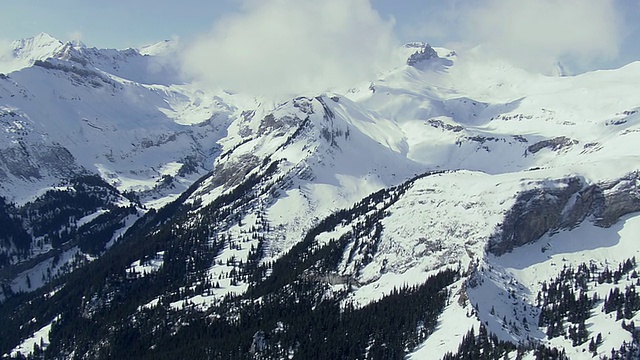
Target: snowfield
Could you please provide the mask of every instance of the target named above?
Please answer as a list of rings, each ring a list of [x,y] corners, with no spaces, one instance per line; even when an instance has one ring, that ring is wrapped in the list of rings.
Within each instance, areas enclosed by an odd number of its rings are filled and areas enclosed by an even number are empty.
[[[449,287],[452,295],[435,332],[408,357],[412,359],[435,359],[455,350],[469,329],[483,323],[502,340],[539,343],[565,349],[570,358],[590,357],[586,343],[575,346],[562,335],[551,339],[539,325],[538,292],[566,267],[576,268],[583,263],[612,268],[640,253],[636,235],[640,229],[640,218],[632,210],[609,227],[599,226],[592,212],[573,227],[551,229],[540,238],[498,256],[487,245],[500,236],[505,219],[524,192],[541,190],[550,198],[569,187],[564,179],[579,178],[581,189],[613,181],[640,170],[640,104],[636,87],[640,80],[640,62],[617,69],[557,78],[532,74],[484,55],[480,47],[459,55],[445,48],[435,48],[439,56],[412,66],[400,63],[370,82],[339,93],[325,93],[295,98],[283,103],[206,89],[182,81],[160,58],[174,51],[170,43],[139,50],[103,50],[59,42],[45,35],[15,44],[20,50],[14,58],[0,61],[6,76],[0,78],[0,194],[17,203],[26,203],[45,188],[55,187],[72,174],[96,173],[119,190],[139,193],[144,208],[162,209],[196,183],[185,203],[191,205],[191,226],[200,222],[206,207],[253,179],[248,203],[224,205],[231,215],[215,228],[215,237],[204,241],[225,243],[204,275],[216,288],[169,304],[173,310],[192,305],[203,312],[230,294],[245,294],[250,284],[234,279],[257,246],[263,246],[261,265],[278,260],[303,239],[307,232],[337,210],[347,209],[376,191],[397,186],[422,173],[435,172],[414,180],[398,198],[377,204],[370,212],[318,234],[315,240],[320,246],[355,232],[359,222],[383,208],[378,230],[349,241],[335,273],[334,291],[348,290],[345,301],[361,308],[404,286],[419,285],[444,268],[459,269],[464,277]],[[586,324],[590,332],[603,334],[597,354],[606,355],[633,337],[598,302]],[[11,283],[16,292],[41,287],[46,264],[22,274]],[[127,271],[131,277],[154,273],[163,267],[163,250],[156,257],[132,262]],[[614,286],[622,288],[635,281],[627,277],[618,284],[602,284],[589,288],[588,295],[598,294],[602,301]],[[35,343],[48,341],[49,324],[13,351],[29,352]],[[15,167],[11,153],[29,160],[29,171]],[[108,246],[128,229],[139,216],[130,216]],[[93,220],[107,210],[101,210],[77,220],[78,227]],[[630,190],[614,187],[637,199],[637,184],[633,182]],[[359,250],[365,240],[375,245],[371,254]],[[562,212],[569,213],[579,197],[575,193]],[[62,254],[66,258],[82,255],[74,248]],[[155,308],[159,298],[138,308]],[[402,48],[408,57],[414,49]]]

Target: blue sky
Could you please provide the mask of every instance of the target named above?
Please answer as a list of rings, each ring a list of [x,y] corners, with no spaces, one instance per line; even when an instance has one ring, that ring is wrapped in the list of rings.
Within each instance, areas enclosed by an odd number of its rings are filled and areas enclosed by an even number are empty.
[[[343,3],[364,3],[378,13],[383,25],[394,18],[393,35],[399,42],[418,40],[442,46],[464,48],[487,42],[493,43],[495,52],[509,54],[525,49],[530,51],[521,55],[521,59],[541,57],[545,61],[552,56],[588,69],[617,67],[634,60],[640,60],[640,32],[637,24],[640,17],[640,2],[636,0],[367,0],[343,0]],[[79,39],[89,46],[121,48],[135,47],[175,37],[188,41],[210,33],[215,27],[238,14],[249,13],[256,4],[279,3],[286,12],[288,0],[119,0],[105,1],[67,0],[2,0],[3,20],[0,24],[0,39],[6,42],[46,32],[62,40]],[[550,23],[537,26],[536,21],[547,21],[550,16]],[[341,5],[336,5],[336,12],[344,11]],[[495,28],[496,24],[509,24],[503,28]],[[555,24],[553,14],[558,14]],[[313,1],[297,0],[304,3]]]

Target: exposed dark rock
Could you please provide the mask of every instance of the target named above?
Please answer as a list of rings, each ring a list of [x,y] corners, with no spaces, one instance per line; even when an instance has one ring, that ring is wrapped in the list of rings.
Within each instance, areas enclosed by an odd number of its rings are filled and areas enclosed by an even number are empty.
[[[63,178],[72,176],[83,172],[82,168],[77,164],[72,154],[65,148],[57,144],[50,145],[46,144],[37,144],[28,148],[20,141],[17,146],[0,149],[0,174],[6,176],[10,174],[16,177],[28,180],[32,180],[39,179],[48,174]]]
[[[437,52],[428,44],[424,44],[414,53],[407,59],[407,65],[414,66],[419,63],[434,58],[438,58]]]
[[[553,186],[546,185],[519,194],[515,204],[507,214],[501,228],[489,242],[487,248],[489,252],[498,255],[511,251],[513,248],[534,242],[547,232],[573,228],[588,218],[592,220],[596,226],[608,227],[617,222],[621,216],[635,212],[640,211],[640,194],[638,190],[639,172],[634,172],[616,180],[597,184],[587,185],[581,178],[573,177],[556,181]]]
[[[463,130],[465,129],[460,125],[453,125],[445,123],[442,120],[438,119],[430,119],[426,121],[432,126],[432,127],[454,132],[459,132]]]
[[[570,139],[564,136],[559,136],[561,137],[557,137],[550,139],[540,141],[528,147],[527,151],[534,154],[543,149],[544,148],[548,148],[554,151],[560,150],[560,149],[571,146],[578,143],[578,140]]]
[[[275,136],[282,136],[292,127],[300,124],[304,120],[302,120],[295,116],[285,116],[277,118],[272,114],[268,114],[262,121],[259,127],[257,134],[259,137],[267,133],[274,133]]]
[[[638,190],[639,173],[635,171],[618,180],[606,183],[600,185],[603,195],[603,202],[601,207],[597,209],[598,211],[594,212],[596,225],[604,227],[608,227],[616,223],[621,216],[634,212],[640,211],[640,194]]]
[[[215,170],[212,179],[212,185],[215,187],[225,185],[228,187],[232,187],[240,183],[244,179],[246,175],[254,169],[259,166],[260,160],[257,156],[246,154],[248,155],[242,155],[237,161],[226,163]]]
[[[526,191],[518,195],[515,204],[506,215],[500,230],[488,243],[488,250],[496,255],[500,255],[511,250],[516,247],[530,243],[538,239],[549,230],[559,228],[562,223],[562,212],[572,196],[578,192],[583,186],[582,181],[578,178],[570,178],[558,181],[557,187],[542,187]]]
[[[524,143],[527,143],[528,141],[524,136],[520,135],[513,135],[514,140]]]

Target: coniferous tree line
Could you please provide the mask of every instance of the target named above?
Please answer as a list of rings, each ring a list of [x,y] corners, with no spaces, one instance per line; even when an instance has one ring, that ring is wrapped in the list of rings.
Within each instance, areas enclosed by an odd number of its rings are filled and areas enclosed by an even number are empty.
[[[7,352],[21,339],[55,319],[49,348],[35,352],[50,357],[84,354],[91,358],[242,358],[265,359],[292,355],[316,358],[330,356],[336,358],[401,358],[431,333],[448,297],[445,287],[459,276],[456,271],[443,272],[420,287],[398,289],[380,301],[358,309],[348,303],[344,305],[340,291],[326,299],[328,285],[324,277],[334,272],[344,255],[350,258],[376,249],[370,246],[381,233],[380,221],[385,215],[385,209],[400,198],[412,182],[373,194],[350,209],[336,212],[314,227],[302,241],[276,262],[263,264],[265,235],[271,228],[260,212],[256,224],[242,224],[242,217],[256,197],[268,192],[277,163],[266,163],[261,170],[209,205],[194,212],[199,204],[184,205],[184,200],[193,193],[194,187],[173,204],[158,211],[151,211],[130,229],[126,237],[100,259],[33,294],[18,294],[0,306],[0,318],[8,320],[6,329],[0,329],[0,352]],[[563,322],[564,334],[571,337],[576,344],[586,341],[582,325],[598,299],[584,297],[590,282],[616,282],[635,268],[635,259],[630,259],[614,271],[582,265],[576,270],[566,268],[558,278],[547,283],[539,297],[542,323]],[[246,239],[258,240],[245,263],[235,262],[232,279],[249,283],[250,289],[245,296],[230,296],[204,311],[186,300],[220,286],[206,273],[224,246],[242,247]],[[479,353],[504,357],[511,345],[501,344],[493,335],[466,336],[457,358]],[[133,261],[149,258],[164,250],[164,263],[157,272],[133,275],[126,270]],[[347,235],[320,245],[315,241],[318,235],[346,222],[354,225]],[[563,359],[561,351],[540,347],[534,350],[538,358]],[[228,239],[224,230],[233,224],[241,224],[241,239]],[[618,309],[622,292],[612,292],[607,307]],[[350,242],[362,253],[343,253]],[[634,304],[636,297],[629,295],[624,303]],[[594,349],[602,341],[592,335]]]
[[[261,219],[243,234],[258,241],[245,264],[239,267],[239,278],[252,284],[252,289],[243,297],[228,296],[220,303],[202,311],[186,300],[219,286],[205,274],[220,250],[231,243],[222,234],[246,207],[269,184],[276,165],[272,163],[221,198],[196,212],[191,211],[199,204],[181,205],[192,192],[160,211],[150,211],[128,231],[125,237],[97,260],[32,294],[19,294],[0,306],[0,317],[7,320],[7,326],[0,330],[0,352],[7,352],[21,339],[55,319],[50,336],[51,344],[43,351],[47,357],[86,356],[92,358],[173,358],[178,357],[209,358],[265,358],[290,352],[311,358],[319,358],[329,353],[344,358],[362,358],[366,352],[385,358],[401,358],[432,331],[448,297],[446,287],[459,276],[457,271],[445,271],[419,287],[398,289],[381,301],[359,309],[347,304],[340,305],[341,293],[326,299],[327,284],[321,277],[335,270],[346,244],[338,239],[321,246],[314,243],[315,235],[304,238],[311,243],[310,252],[299,247],[272,264],[267,264],[272,275],[265,278],[265,265],[260,265],[264,232],[269,232],[269,224]],[[360,212],[339,212],[313,230],[317,234],[340,223],[361,215],[379,199],[392,199],[398,192],[379,194],[360,205]],[[160,269],[149,274],[131,274],[127,269],[132,262],[154,256],[164,250],[164,261]],[[243,246],[241,240],[233,246]],[[270,281],[272,277],[285,280]]]
[[[100,252],[115,230],[121,227],[123,218],[135,212],[135,207],[139,205],[139,200],[132,194],[125,194],[132,202],[131,206],[123,207],[116,205],[118,200],[123,194],[96,175],[85,175],[70,180],[65,189],[52,189],[37,198],[22,205],[8,204],[4,198],[0,199],[0,267],[10,265],[12,256],[17,256],[19,260],[26,259],[31,253],[32,247],[42,248],[46,245],[59,250],[68,242],[79,243],[85,252],[96,255]],[[76,221],[87,215],[102,209],[109,211],[83,228],[76,228]]]
[[[19,213],[26,221],[34,236],[44,236],[54,231],[60,230],[62,224],[70,226],[72,220],[77,220],[101,208],[108,209],[115,208],[114,202],[120,197],[119,191],[96,175],[87,175],[72,180],[67,189],[53,189],[21,207]]]
[[[598,301],[597,297],[587,297],[588,285],[592,269],[582,264],[575,270],[570,267],[564,267],[558,277],[548,282],[543,283],[542,289],[537,298],[538,305],[541,309],[538,326],[547,328],[547,337],[552,338],[559,336],[564,336],[568,331],[568,335],[572,340],[574,346],[579,345],[589,340],[585,322],[591,315],[591,311]]]
[[[113,252],[107,252],[104,258],[99,258],[86,269],[81,268],[66,276],[55,280],[40,290],[29,294],[17,294],[0,305],[0,318],[6,321],[8,327],[0,327],[0,349],[6,351],[16,344],[17,339],[23,337],[52,321],[57,315],[61,315],[57,328],[63,328],[63,322],[72,317],[72,322],[82,318],[78,312],[82,306],[81,299],[90,293],[96,301],[100,294],[110,294],[110,289],[104,284],[111,278],[111,284],[117,284],[118,278],[124,278],[124,269],[135,260],[156,253],[162,249],[162,243],[170,233],[169,231],[160,231],[148,237],[144,236],[153,231],[155,212],[149,212],[147,217],[133,226],[130,230],[132,234],[127,240],[116,244]],[[151,296],[148,282],[149,278],[143,278],[136,282],[140,287],[133,294],[143,298]],[[29,316],[34,317],[39,320],[35,322],[28,322]],[[51,292],[55,293],[51,296],[44,295]],[[55,330],[52,334],[54,340],[56,335]]]
[[[523,359],[527,353],[532,353],[536,360],[568,360],[566,352],[553,347],[548,347],[541,344],[529,343],[525,343],[515,344],[507,341],[499,340],[495,334],[488,332],[485,326],[481,323],[478,329],[478,335],[475,334],[475,328],[473,327],[466,333],[461,342],[456,353],[449,352],[444,355],[442,360],[505,360],[512,359],[516,360]]]
[[[616,312],[616,321],[622,320],[622,328],[629,328],[634,340],[629,344],[623,344],[621,349],[629,350],[634,343],[637,345],[635,325],[625,324],[624,319],[631,319],[640,308],[640,298],[635,289],[637,283],[626,286],[624,290],[617,286],[611,289],[603,301],[595,293],[592,297],[587,296],[587,291],[597,284],[617,284],[626,276],[632,279],[637,278],[635,257],[621,262],[615,270],[611,270],[607,265],[601,270],[594,264],[587,265],[583,263],[575,269],[566,266],[555,279],[544,283],[537,297],[537,304],[540,308],[539,327],[546,327],[546,333],[548,337],[565,336],[572,340],[572,345],[577,346],[588,342],[588,350],[595,355],[603,341],[601,333],[590,333],[587,329],[586,320],[591,317],[593,311],[597,305],[602,303],[602,312],[607,313]],[[612,354],[618,351],[612,349]]]
[[[11,251],[13,247],[18,256],[25,256],[29,251],[31,243],[31,237],[23,227],[21,218],[17,216],[15,206],[15,204],[7,203],[5,197],[0,197],[0,269],[4,266],[9,265],[11,257],[15,251]]]
[[[588,331],[586,323],[598,304],[602,304],[602,311],[606,313],[616,312],[616,321],[621,321],[621,326],[632,334],[632,341],[623,343],[619,349],[611,349],[611,355],[600,357],[604,359],[634,359],[640,357],[640,330],[636,329],[634,322],[625,322],[633,317],[640,308],[640,298],[635,289],[638,283],[629,285],[622,289],[618,287],[613,287],[603,301],[596,294],[588,297],[587,292],[597,284],[617,284],[627,275],[627,279],[637,279],[636,262],[635,257],[621,262],[614,271],[606,267],[600,269],[593,263],[589,265],[581,264],[576,268],[565,266],[557,277],[542,284],[541,291],[537,294],[536,306],[540,308],[539,327],[546,328],[547,337],[564,336],[572,341],[572,347],[588,343],[589,356],[596,356],[603,341],[602,333],[595,334]],[[456,353],[447,353],[443,360],[464,359],[507,359],[514,356],[518,359],[522,358],[526,352],[533,352],[536,359],[567,359],[565,351],[533,343],[522,343],[517,345],[517,351],[514,355],[515,344],[500,341],[492,334],[488,334],[482,323],[477,335],[472,328],[464,337]]]
[[[537,297],[537,306],[541,309],[538,326],[546,328],[546,333],[549,338],[568,335],[572,340],[573,346],[580,345],[589,340],[589,334],[585,322],[592,314],[592,310],[600,300],[596,294],[590,297],[586,294],[592,283],[605,281],[611,273],[606,267],[601,272],[595,264],[587,265],[583,263],[575,269],[568,267],[563,268],[558,277],[542,284],[542,288]],[[631,259],[623,263],[631,263]],[[621,264],[621,269],[625,266]]]
[[[87,352],[97,358],[209,358],[272,359],[293,354],[297,357],[310,359],[327,358],[356,359],[368,354],[370,358],[402,359],[414,347],[426,338],[435,328],[437,317],[444,307],[449,294],[443,289],[457,277],[456,271],[447,271],[430,278],[423,286],[396,290],[385,299],[359,309],[348,306],[342,310],[338,301],[321,301],[318,296],[317,283],[301,282],[266,297],[261,301],[242,299],[230,300],[222,307],[211,311],[235,315],[227,318],[209,317],[195,310],[175,311],[163,306],[139,312],[136,316],[137,327],[128,321],[117,323],[119,330],[102,338],[111,346],[95,353]],[[159,319],[166,319],[162,326],[157,325]],[[256,346],[256,338],[261,338],[260,345]]]
[[[511,352],[515,350],[516,346],[512,343],[499,340],[496,335],[488,332],[485,326],[481,323],[478,329],[478,333],[476,336],[474,326],[464,335],[459,345],[458,350],[455,354],[451,352],[445,354],[442,360],[463,360],[472,359],[483,360],[502,359]]]
[[[113,307],[120,293],[127,293],[135,287],[134,298],[125,298],[124,302],[134,304],[136,299],[151,299],[159,294],[163,294],[161,301],[167,302],[192,294],[194,290],[188,287],[179,287],[188,281],[202,284],[199,289],[210,284],[206,281],[201,281],[204,270],[210,266],[213,258],[219,251],[220,244],[208,240],[214,237],[211,233],[213,226],[207,221],[214,217],[224,216],[224,211],[217,211],[225,206],[220,199],[210,206],[209,216],[196,226],[184,226],[190,206],[173,205],[156,212],[151,210],[146,217],[130,229],[128,239],[121,244],[116,244],[114,252],[107,252],[105,259],[100,258],[87,270],[81,270],[55,282],[33,295],[42,297],[42,293],[61,285],[62,289],[46,300],[48,304],[59,310],[66,309],[70,312],[53,327],[61,329],[65,320],[70,319],[72,324],[89,312],[81,313],[76,309],[91,308],[99,309],[106,304]],[[124,269],[135,260],[153,255],[162,250],[166,250],[165,257],[173,261],[165,261],[162,270],[153,276],[128,280]],[[2,317],[8,319],[12,317],[17,327],[29,322],[25,319],[33,309],[21,309],[21,300],[32,297],[32,293],[16,296],[16,302],[7,301],[0,310],[5,310]],[[39,321],[17,332],[2,334],[0,341],[3,349],[20,337],[53,319],[56,315],[46,309],[35,309]],[[186,192],[177,201],[182,203],[199,184],[195,184]],[[90,293],[91,301],[79,302],[79,298],[88,299]],[[62,285],[66,283],[74,284],[73,289]],[[243,194],[243,191],[237,189],[233,192]],[[93,317],[100,312],[91,312]],[[18,304],[13,310],[11,304]],[[227,199],[238,200],[228,196]],[[54,331],[52,336],[60,332]],[[273,171],[273,165],[268,169]]]

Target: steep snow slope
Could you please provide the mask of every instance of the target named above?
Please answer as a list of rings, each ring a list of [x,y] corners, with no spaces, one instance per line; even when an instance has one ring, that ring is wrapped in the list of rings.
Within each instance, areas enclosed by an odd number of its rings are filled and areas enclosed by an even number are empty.
[[[382,231],[373,256],[365,265],[352,257],[354,244],[347,246],[337,276],[351,279],[352,291],[349,300],[364,305],[405,284],[419,284],[432,272],[447,266],[469,269],[470,275],[476,273],[477,261],[484,267],[494,267],[495,256],[486,258],[487,243],[498,234],[508,212],[517,202],[517,196],[530,190],[563,191],[568,185],[563,179],[579,177],[580,188],[620,178],[637,169],[638,154],[634,146],[639,118],[635,109],[640,105],[632,90],[640,75],[636,63],[615,71],[590,73],[575,77],[547,77],[528,74],[503,63],[480,61],[474,53],[459,57],[441,49],[443,57],[422,65],[401,67],[368,87],[352,90],[347,96],[333,95],[300,103],[301,98],[285,105],[283,109],[313,109],[296,115],[279,109],[270,116],[248,116],[245,132],[258,131],[259,138],[241,137],[229,155],[217,159],[220,167],[246,162],[248,154],[271,160],[287,159],[280,168],[287,186],[278,189],[278,196],[270,195],[261,199],[255,213],[266,214],[269,223],[279,231],[267,235],[265,261],[276,258],[298,241],[317,218],[362,197],[366,193],[394,183],[394,177],[385,179],[391,173],[403,178],[427,169],[456,170],[421,179],[396,203],[387,210],[392,214],[380,222]],[[460,317],[459,323],[479,324],[473,321],[462,322],[473,310],[469,303],[492,303],[491,297],[505,294],[514,278],[505,273],[499,273],[497,286],[488,290],[470,290],[468,304],[457,310],[447,310],[446,321]],[[536,327],[518,335],[485,309],[479,312],[480,321],[495,321],[490,329],[503,339],[513,341],[544,340],[544,330]],[[280,142],[258,130],[274,120],[282,126],[293,118],[297,127],[280,132]],[[210,180],[203,192],[196,192],[194,196],[210,201],[225,190]],[[245,261],[248,254],[231,249],[222,252],[218,259],[226,263],[231,259]],[[456,350],[458,343],[435,336],[423,349],[432,349],[433,341],[443,341],[442,353]],[[322,239],[338,238],[354,230],[346,225],[318,237]],[[216,291],[218,299],[229,291],[242,292],[243,286],[236,285]],[[241,227],[233,226],[226,231],[233,238],[243,238]],[[320,134],[305,132],[302,124],[320,129]],[[536,294],[538,287],[522,287],[518,291]],[[214,265],[211,276],[219,276],[232,268],[227,267],[219,273]],[[525,316],[535,325],[537,313],[533,311]],[[332,130],[324,132],[323,127],[333,116]],[[324,133],[327,146],[315,146]],[[529,297],[517,306],[533,307]],[[546,273],[535,282],[548,281],[552,273]],[[571,344],[554,341],[549,344],[570,348]],[[458,296],[464,297],[466,286],[458,289]],[[254,214],[245,223],[253,224]],[[499,309],[502,315],[511,310]],[[639,210],[633,206],[626,212]]]
[[[210,280],[219,280],[223,288],[207,299],[190,299],[199,303],[219,300],[229,293],[240,293],[246,290],[246,284],[236,283],[232,286],[232,279],[226,275],[233,269],[237,271],[239,267],[228,263],[247,262],[250,248],[258,246],[258,238],[247,238],[247,226],[254,228],[266,220],[270,228],[259,230],[264,240],[263,262],[275,260],[295,245],[316,222],[336,210],[347,207],[374,191],[397,184],[421,171],[420,165],[405,158],[402,153],[390,149],[356,127],[357,120],[365,117],[354,104],[339,97],[322,96],[314,98],[298,98],[263,116],[257,112],[244,113],[242,120],[233,123],[229,130],[237,129],[237,136],[227,136],[224,153],[216,160],[215,170],[191,196],[189,201],[202,208],[237,186],[242,186],[245,179],[262,174],[266,164],[277,164],[276,172],[266,181],[256,186],[258,195],[250,198],[229,216],[232,220],[217,229],[220,237],[241,240],[243,250],[237,249],[234,241],[229,241],[209,272]]]
[[[58,52],[63,48],[64,44],[58,40],[45,33],[41,33],[34,37],[26,39],[18,40],[12,43],[10,49],[2,49],[7,52],[0,54],[0,72],[5,74],[31,66],[37,60],[45,60]]]
[[[182,197],[189,215],[173,229],[190,229],[202,236],[198,241],[216,249],[197,282],[186,283],[174,294],[164,294],[138,305],[138,309],[153,309],[168,298],[172,310],[195,304],[201,311],[222,303],[228,294],[243,295],[254,285],[246,274],[248,264],[272,264],[311,235],[313,248],[341,243],[338,265],[320,277],[335,293],[344,295],[342,306],[364,307],[404,285],[417,285],[444,268],[460,269],[465,277],[451,286],[453,296],[441,319],[441,327],[413,354],[413,358],[438,357],[455,350],[465,331],[481,322],[502,339],[517,342],[537,341],[572,350],[571,340],[547,336],[545,326],[537,326],[541,310],[534,304],[542,283],[558,276],[560,263],[574,266],[593,260],[601,269],[608,260],[612,268],[638,250],[632,240],[634,216],[619,224],[618,218],[640,210],[637,188],[639,115],[640,102],[634,92],[640,77],[640,64],[570,77],[552,77],[530,74],[498,60],[487,58],[480,48],[461,55],[437,48],[438,57],[421,43],[400,49],[406,58],[418,48],[425,53],[370,82],[341,93],[312,94],[281,103],[198,89],[192,84],[183,84],[157,55],[172,51],[170,42],[139,51],[101,50],[53,42],[50,56],[39,54],[22,57],[33,63],[0,79],[1,113],[4,134],[0,141],[1,194],[22,202],[42,188],[78,173],[96,172],[119,189],[140,191],[147,206],[159,206],[179,196],[196,178],[198,171],[213,169]],[[608,315],[596,314],[588,324],[606,334],[600,355],[630,339]],[[349,218],[324,229],[315,228],[336,211],[350,208],[366,197]],[[152,273],[160,271],[172,260],[156,254]],[[128,269],[139,269],[145,258],[129,262]],[[198,292],[204,282],[218,286]],[[580,356],[584,343],[569,352]],[[590,291],[602,294],[612,286]]]
[[[351,95],[379,116],[393,120],[404,129],[397,136],[406,140],[408,156],[416,161],[437,167],[473,169],[493,173],[521,170],[534,165],[564,166],[578,162],[598,162],[614,156],[624,156],[630,149],[629,145],[620,147],[620,142],[630,144],[633,140],[627,136],[637,124],[638,117],[634,114],[638,104],[633,94],[640,73],[638,64],[631,64],[618,70],[589,73],[574,77],[550,77],[529,74],[500,62],[483,60],[479,54],[451,55],[449,51],[441,49],[449,63],[440,60],[419,68],[407,66],[375,82],[372,86],[375,91],[361,89]],[[541,141],[565,136],[568,140],[551,146],[528,149]],[[426,132],[424,124],[441,129],[440,133]],[[548,147],[567,152],[566,156],[547,151]]]
[[[412,226],[395,217],[383,223],[385,233],[405,234],[396,240],[383,236],[375,259],[363,269],[355,269],[345,262],[342,276],[355,276],[366,285],[354,293],[354,299],[366,303],[402,284],[419,282],[424,273],[448,264],[468,267],[472,259],[482,258],[487,239],[493,234],[518,193],[534,187],[544,187],[545,181],[579,174],[587,184],[619,177],[634,169],[637,155],[632,145],[638,118],[633,109],[640,105],[630,90],[640,74],[632,65],[607,75],[597,73],[571,78],[560,78],[531,75],[502,63],[481,61],[471,54],[461,59],[450,51],[439,49],[442,56],[414,66],[402,66],[366,88],[354,89],[346,97],[335,94],[314,98],[299,98],[281,105],[273,111],[263,108],[246,112],[231,124],[228,136],[222,141],[223,153],[216,161],[217,170],[191,197],[203,207],[248,175],[259,173],[259,164],[268,161],[280,161],[278,172],[281,181],[249,207],[246,223],[254,223],[257,215],[262,213],[276,231],[267,235],[264,261],[275,259],[296,243],[315,222],[337,209],[346,207],[373,191],[396,184],[409,177],[429,169],[470,170],[439,175],[443,182],[431,184],[431,193],[416,206],[407,206],[404,217]],[[217,258],[224,263],[231,259],[246,261],[249,251],[239,252],[231,248]],[[242,227],[233,226],[223,231],[232,238],[242,238]],[[425,249],[441,243],[443,253],[425,255]],[[583,105],[584,93],[596,108],[592,111]],[[220,276],[220,272],[212,268],[211,276]],[[349,229],[345,229],[332,235],[338,237]],[[254,240],[246,247],[258,245]],[[611,104],[610,97],[619,99]]]
[[[199,169],[210,169],[213,157],[217,151],[216,141],[224,135],[227,119],[236,110],[219,97],[182,85],[175,85],[175,74],[170,74],[170,67],[161,68],[159,59],[143,55],[132,49],[124,51],[95,49],[60,43],[51,49],[49,37],[43,35],[22,42],[26,59],[36,64],[11,73],[0,80],[0,94],[3,100],[1,107],[4,135],[0,138],[2,195],[21,202],[36,189],[53,185],[63,179],[82,172],[98,173],[123,190],[145,190],[159,185],[163,176],[187,175]]]
[[[640,73],[633,65],[604,76],[598,73],[572,78],[556,78],[530,75],[501,63],[487,63],[474,58],[459,59],[449,51],[440,50],[444,58],[430,59],[419,67],[405,66],[376,81],[371,87],[353,90],[347,96],[331,95],[313,100],[298,99],[285,104],[272,113],[249,112],[232,124],[224,144],[225,154],[217,159],[217,166],[249,173],[253,165],[249,158],[255,156],[254,164],[269,156],[270,160],[287,159],[282,175],[287,177],[286,197],[273,200],[269,213],[269,220],[285,229],[297,229],[289,236],[299,238],[301,230],[311,225],[294,219],[319,217],[337,208],[345,207],[374,190],[396,184],[402,180],[428,169],[469,170],[498,175],[513,173],[515,178],[546,179],[578,174],[593,182],[616,178],[634,169],[637,154],[633,146],[638,117],[634,110],[638,103],[631,90]],[[194,196],[212,200],[228,185],[222,178],[212,182],[205,182],[205,191],[196,192]],[[589,93],[586,101],[596,109],[584,106],[585,93]],[[274,244],[276,248],[287,249],[287,245]],[[486,87],[499,90],[485,92]],[[216,187],[216,181],[225,185]]]
[[[213,166],[213,160],[220,151],[216,141],[225,135],[229,117],[238,110],[219,97],[178,81],[177,72],[163,55],[142,55],[135,49],[119,50],[88,48],[81,44],[63,43],[45,34],[15,42],[12,53],[0,61],[7,72],[0,77],[0,195],[9,229],[0,236],[0,265],[13,265],[0,271],[0,281],[14,291],[31,291],[70,267],[70,263],[83,263],[96,256],[104,245],[108,247],[149,208],[161,206],[176,197]],[[69,204],[59,203],[67,191],[72,199],[76,193],[73,184],[79,179],[90,178],[90,174],[98,174],[119,193],[104,198],[99,194],[87,194],[98,203],[77,203]],[[77,240],[68,240],[67,235],[79,229],[88,232],[112,230],[112,234],[92,234],[101,245],[89,251],[86,245],[77,246]],[[49,206],[58,206],[58,213],[49,213]],[[122,196],[125,191],[137,194],[126,198]],[[129,207],[139,208],[128,216]],[[56,244],[60,237],[69,243]],[[96,188],[105,191],[106,183]]]

